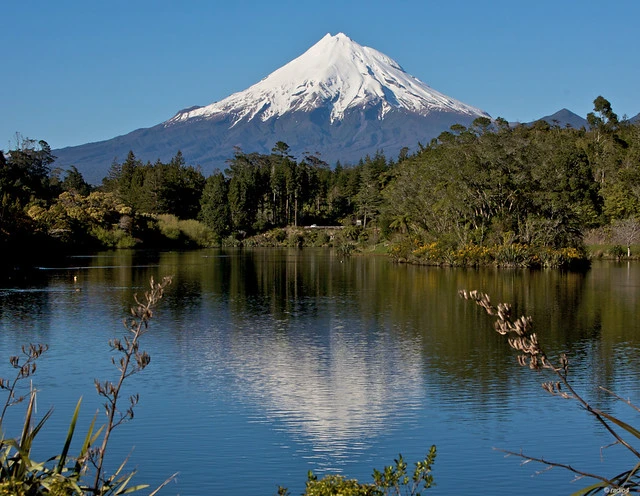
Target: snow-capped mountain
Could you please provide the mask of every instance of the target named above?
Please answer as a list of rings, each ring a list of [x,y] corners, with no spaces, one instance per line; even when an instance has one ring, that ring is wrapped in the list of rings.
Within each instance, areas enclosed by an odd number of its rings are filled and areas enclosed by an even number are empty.
[[[416,148],[419,142],[426,143],[457,122],[466,126],[479,116],[488,117],[485,112],[440,93],[404,71],[398,63],[375,49],[362,46],[341,33],[334,36],[328,34],[299,57],[280,68],[249,88],[210,105],[185,109],[163,123],[102,142],[55,150],[58,165],[76,165],[90,182],[97,183],[104,177],[114,158],[123,161],[130,149],[142,160],[168,160],[181,150],[188,164],[200,164],[206,175],[215,168],[224,168],[226,160],[233,157],[235,146],[247,152],[268,153],[277,141],[286,141],[295,157],[307,152],[318,153],[331,165],[339,160],[343,163],[355,162],[366,155],[382,149],[388,157],[395,157],[402,147]]]
[[[377,50],[360,45],[340,32],[334,36],[328,34],[302,55],[274,72],[258,83],[217,103],[178,113],[166,125],[195,118],[210,118],[222,114],[232,115],[232,125],[257,118],[263,121],[297,111],[310,112],[326,104],[330,109],[330,123],[343,119],[347,110],[379,105],[379,119],[383,119],[391,109],[402,109],[424,116],[434,111],[449,111],[476,117],[487,116],[485,112],[465,104],[436,91],[404,71],[400,65]]]

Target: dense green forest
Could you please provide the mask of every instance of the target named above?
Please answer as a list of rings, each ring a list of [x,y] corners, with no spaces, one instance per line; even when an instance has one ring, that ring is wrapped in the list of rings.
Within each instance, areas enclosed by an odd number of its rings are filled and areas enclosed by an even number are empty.
[[[458,124],[410,154],[407,146],[397,157],[387,158],[382,150],[353,164],[328,164],[315,154],[293,157],[286,143],[276,141],[271,154],[248,153],[238,148],[225,169],[205,178],[198,166],[187,165],[179,150],[170,162],[142,163],[131,151],[123,163],[113,162],[100,187],[88,186],[74,164],[65,169],[51,167],[55,159],[47,142],[18,138],[12,150],[0,153],[0,247],[7,263],[19,264],[39,254],[127,247],[166,247],[268,244],[309,244],[351,247],[359,243],[383,244],[394,259],[411,262],[457,265],[493,264],[527,266],[562,266],[585,258],[584,243],[586,234],[604,244],[615,244],[611,254],[630,256],[640,232],[640,124],[617,118],[606,98],[598,97],[588,118],[589,129],[578,129],[540,122],[512,127],[503,119],[477,118],[469,129]],[[310,226],[343,226],[336,230],[301,229]]]

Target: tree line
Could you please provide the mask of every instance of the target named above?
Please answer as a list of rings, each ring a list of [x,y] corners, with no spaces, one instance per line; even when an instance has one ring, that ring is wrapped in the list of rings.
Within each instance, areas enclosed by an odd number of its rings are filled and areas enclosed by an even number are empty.
[[[387,158],[382,151],[362,158],[358,164],[329,166],[318,154],[305,153],[301,158],[293,157],[287,144],[278,140],[269,154],[249,153],[237,148],[226,168],[205,178],[198,166],[187,165],[180,151],[168,162],[143,163],[131,151],[123,163],[114,162],[99,188],[88,186],[74,165],[65,170],[52,168],[55,158],[46,142],[20,138],[13,149],[0,155],[0,244],[4,249],[20,247],[35,237],[88,247],[156,245],[171,237],[166,221],[199,223],[198,232],[207,232],[196,244],[218,244],[231,241],[239,242],[253,235],[280,228],[308,225],[361,225],[364,231],[371,227],[394,247],[398,258],[409,258],[428,245],[449,252],[469,247],[518,246],[580,249],[587,230],[626,227],[630,242],[635,240],[640,212],[640,125],[618,117],[604,97],[594,100],[594,111],[587,116],[589,128],[575,129],[541,121],[528,125],[511,126],[503,119],[477,118],[469,128],[457,124],[411,154],[405,147],[395,159]]]
[[[455,126],[393,169],[393,176],[385,190],[385,214],[406,232],[411,232],[423,242],[436,242],[454,248],[471,244],[483,246],[508,243],[558,248],[567,247],[581,248],[585,231],[596,228],[616,227],[628,221],[636,222],[640,213],[640,124],[618,119],[606,98],[598,97],[594,102],[594,111],[588,115],[589,129],[562,128],[557,124],[539,121],[531,125],[510,126],[502,118],[493,122],[485,118],[477,118],[471,127]]]

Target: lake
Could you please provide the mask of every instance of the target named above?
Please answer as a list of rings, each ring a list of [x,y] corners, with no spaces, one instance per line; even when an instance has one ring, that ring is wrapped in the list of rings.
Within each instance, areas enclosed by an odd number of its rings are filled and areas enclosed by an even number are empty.
[[[585,274],[552,270],[454,269],[397,265],[382,257],[342,257],[330,249],[215,249],[185,252],[118,251],[68,259],[68,266],[41,268],[34,279],[0,287],[0,376],[9,377],[8,356],[19,352],[21,343],[37,342],[50,344],[34,375],[40,417],[52,405],[56,411],[37,440],[36,454],[44,458],[60,452],[74,405],[83,396],[79,438],[101,404],[93,385],[94,379],[115,379],[107,341],[123,334],[122,320],[133,303],[133,293],[144,293],[151,276],[173,275],[174,281],[159,306],[141,348],[152,356],[149,367],[129,380],[126,395],[141,394],[134,419],[113,432],[110,462],[112,466],[130,453],[129,467],[139,469],[134,481],[158,485],[176,471],[180,475],[159,493],[169,495],[274,495],[278,485],[287,486],[293,495],[302,494],[309,469],[319,476],[332,472],[370,482],[373,468],[382,469],[401,453],[411,468],[435,443],[438,453],[433,472],[436,484],[427,494],[568,494],[592,483],[559,468],[549,470],[494,449],[517,451],[609,476],[629,467],[627,455],[617,446],[600,449],[612,442],[602,427],[573,401],[550,396],[539,385],[550,377],[519,366],[504,338],[493,331],[493,320],[476,305],[457,296],[458,289],[481,289],[496,302],[512,302],[515,315],[532,315],[541,344],[551,357],[567,352],[574,386],[593,404],[639,425],[635,412],[597,388],[600,384],[640,404],[640,321],[640,264],[596,262]],[[22,407],[12,407],[4,428],[15,436]]]

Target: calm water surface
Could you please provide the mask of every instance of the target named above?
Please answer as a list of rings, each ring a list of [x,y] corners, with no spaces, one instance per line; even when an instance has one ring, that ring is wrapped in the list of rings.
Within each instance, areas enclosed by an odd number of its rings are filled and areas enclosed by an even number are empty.
[[[493,448],[509,449],[609,475],[627,458],[617,446],[600,451],[611,439],[573,402],[549,396],[541,388],[542,374],[520,368],[503,338],[492,331],[492,320],[471,303],[457,298],[459,288],[480,289],[493,295],[493,300],[513,302],[516,314],[532,314],[541,342],[550,355],[567,351],[576,387],[593,403],[638,424],[633,412],[596,389],[602,384],[639,403],[640,265],[596,264],[584,275],[552,271],[439,269],[393,265],[384,258],[340,258],[329,250],[269,250],[207,250],[184,253],[108,252],[92,257],[70,259],[68,268],[43,268],[35,280],[0,288],[0,350],[5,357],[18,352],[21,343],[42,342],[51,345],[35,375],[40,415],[55,404],[55,411],[40,439],[36,452],[44,458],[60,452],[73,406],[83,396],[82,424],[84,429],[101,405],[93,387],[93,378],[114,378],[107,340],[122,333],[122,322],[136,292],[143,293],[151,276],[175,275],[142,346],[152,357],[150,367],[130,380],[128,394],[141,393],[135,419],[114,432],[111,463],[131,453],[130,466],[139,469],[135,480],[157,485],[176,471],[180,474],[160,494],[201,495],[275,495],[278,484],[288,487],[293,495],[302,493],[308,469],[321,476],[332,471],[369,482],[373,467],[381,469],[401,453],[409,463],[424,457],[432,443],[438,446],[433,494],[568,494],[589,484],[585,480],[574,482],[569,472],[519,462]],[[15,432],[20,411],[15,408],[4,427]],[[9,376],[7,360],[3,359],[0,374]]]

